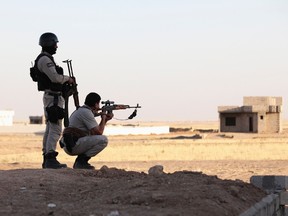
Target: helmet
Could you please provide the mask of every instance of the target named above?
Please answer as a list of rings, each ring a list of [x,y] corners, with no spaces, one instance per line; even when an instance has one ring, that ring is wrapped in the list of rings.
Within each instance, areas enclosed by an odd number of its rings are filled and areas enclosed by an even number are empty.
[[[43,33],[40,37],[39,41],[39,45],[43,47],[48,47],[56,45],[57,42],[59,42],[57,37],[54,33],[46,32],[47,33]]]

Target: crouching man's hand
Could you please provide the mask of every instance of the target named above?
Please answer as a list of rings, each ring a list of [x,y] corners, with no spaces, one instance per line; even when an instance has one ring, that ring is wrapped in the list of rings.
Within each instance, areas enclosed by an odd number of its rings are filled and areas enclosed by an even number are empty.
[[[106,122],[110,120],[114,117],[114,114],[112,113],[107,113],[106,116]]]
[[[105,122],[106,122],[112,119],[114,115],[113,113],[103,113],[102,111],[101,116],[101,120]]]

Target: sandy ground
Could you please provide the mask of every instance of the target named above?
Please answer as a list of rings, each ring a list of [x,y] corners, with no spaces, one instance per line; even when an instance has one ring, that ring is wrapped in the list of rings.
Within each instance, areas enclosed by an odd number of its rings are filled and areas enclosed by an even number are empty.
[[[91,164],[96,167],[96,171],[65,169],[59,170],[41,169],[42,158],[41,151],[42,135],[33,133],[0,133],[0,215],[85,215],[90,216],[103,215],[107,216],[130,215],[238,215],[255,203],[261,200],[266,194],[262,191],[248,183],[252,175],[286,175],[288,168],[288,152],[287,148],[288,134],[285,127],[282,134],[256,134],[218,133],[214,131],[218,126],[210,123],[173,123],[172,127],[179,130],[169,134],[157,135],[109,136],[109,146],[96,157],[91,160]],[[68,156],[59,146],[59,161],[72,167],[75,157]],[[165,169],[156,175],[148,174],[149,168],[161,164]]]

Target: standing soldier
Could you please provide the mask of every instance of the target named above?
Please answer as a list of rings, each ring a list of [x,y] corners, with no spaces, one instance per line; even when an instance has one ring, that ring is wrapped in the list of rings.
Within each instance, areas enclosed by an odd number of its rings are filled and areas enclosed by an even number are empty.
[[[42,168],[51,168],[55,169],[68,167],[66,166],[68,165],[59,163],[56,158],[58,154],[56,151],[56,146],[60,137],[62,130],[62,120],[64,116],[64,99],[62,95],[63,84],[66,83],[73,84],[74,82],[72,78],[63,74],[63,69],[57,65],[54,60],[52,55],[56,54],[58,39],[55,34],[48,32],[40,35],[39,44],[42,48],[41,54],[36,58],[35,63],[35,67],[38,71],[38,91],[44,91],[43,99],[44,109],[44,113],[46,120],[46,127],[43,139],[43,161]]]

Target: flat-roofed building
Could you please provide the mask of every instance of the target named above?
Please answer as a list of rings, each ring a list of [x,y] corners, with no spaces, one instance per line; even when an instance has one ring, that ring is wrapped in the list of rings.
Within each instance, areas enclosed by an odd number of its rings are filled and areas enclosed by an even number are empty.
[[[218,109],[220,124],[219,132],[239,132],[268,133],[278,133],[282,132],[282,97],[268,97],[261,96],[257,97],[243,97],[243,106],[219,106]]]

